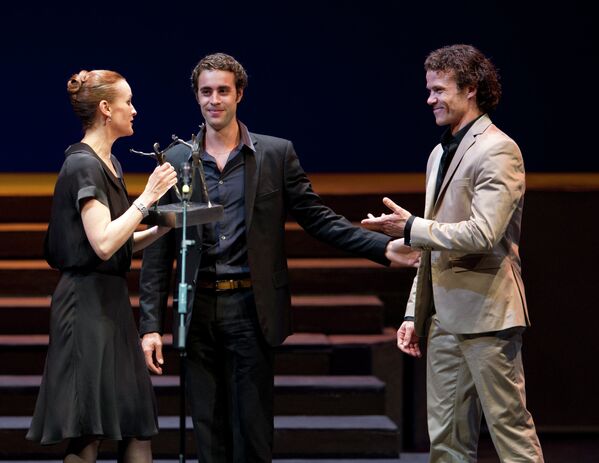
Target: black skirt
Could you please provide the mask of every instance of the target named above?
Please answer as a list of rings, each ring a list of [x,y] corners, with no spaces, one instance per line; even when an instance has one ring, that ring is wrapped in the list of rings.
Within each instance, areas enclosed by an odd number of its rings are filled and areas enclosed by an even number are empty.
[[[83,274],[63,273],[52,299],[49,349],[39,394],[31,426],[26,438],[46,444],[57,443],[65,439],[83,436],[97,436],[102,439],[148,438],[158,432],[156,404],[151,381],[144,359],[128,296],[127,282],[124,276],[97,273]]]

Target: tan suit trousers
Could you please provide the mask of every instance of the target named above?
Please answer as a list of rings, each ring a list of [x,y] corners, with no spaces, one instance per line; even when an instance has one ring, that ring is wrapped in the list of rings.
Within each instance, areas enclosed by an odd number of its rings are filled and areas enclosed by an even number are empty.
[[[531,414],[526,408],[525,383],[521,356],[522,334],[523,328],[518,327],[496,332],[471,335],[460,335],[449,333],[441,327],[437,317],[433,316],[428,339],[427,368],[427,391],[428,425],[431,444],[430,463],[476,462],[479,433],[483,412],[493,442],[501,462],[543,462],[543,456]]]

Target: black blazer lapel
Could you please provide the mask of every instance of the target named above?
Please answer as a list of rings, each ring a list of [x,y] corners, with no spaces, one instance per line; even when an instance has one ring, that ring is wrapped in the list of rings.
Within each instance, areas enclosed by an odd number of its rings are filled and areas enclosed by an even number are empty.
[[[256,138],[252,136],[252,141],[256,151],[246,150],[244,155],[245,171],[245,207],[246,233],[248,233],[251,225],[256,194],[262,157],[262,154]]]

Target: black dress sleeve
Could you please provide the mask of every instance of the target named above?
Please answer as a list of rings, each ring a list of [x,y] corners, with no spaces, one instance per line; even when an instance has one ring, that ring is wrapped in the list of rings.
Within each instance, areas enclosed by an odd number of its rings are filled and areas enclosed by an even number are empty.
[[[75,199],[75,207],[79,213],[82,200],[93,198],[99,201],[107,207],[109,207],[108,195],[105,177],[101,161],[96,158],[83,153],[73,153],[68,160],[68,170],[67,175],[71,183],[71,190]]]
[[[52,202],[52,210],[44,245],[44,256],[50,265],[61,270],[70,269],[80,269],[89,270],[106,264],[96,255],[87,238],[80,215],[80,204],[86,199],[95,198],[110,209],[110,204],[107,180],[100,160],[88,151],[76,150],[69,152],[57,179]]]

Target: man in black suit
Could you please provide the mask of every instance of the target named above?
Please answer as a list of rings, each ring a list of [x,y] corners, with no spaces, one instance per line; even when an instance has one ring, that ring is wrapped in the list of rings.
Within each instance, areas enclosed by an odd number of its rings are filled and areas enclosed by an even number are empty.
[[[289,212],[309,234],[328,243],[385,265],[389,263],[385,254],[390,237],[355,226],[325,206],[313,190],[290,141],[251,133],[236,117],[236,109],[247,83],[247,76],[242,66],[231,56],[219,53],[202,58],[192,73],[192,86],[206,124],[198,136],[202,137],[204,150],[201,155],[211,200],[225,207],[224,218],[217,223],[188,228],[188,239],[196,241],[187,254],[186,279],[192,286],[188,299],[187,350],[187,390],[191,408],[200,463],[225,462],[247,463],[272,461],[273,427],[273,348],[281,344],[292,331],[287,263],[284,249],[285,221]],[[173,230],[144,251],[140,290],[142,344],[148,366],[153,373],[162,374],[162,347],[163,319],[170,287],[172,264],[178,254],[181,232]],[[168,151],[167,160],[176,167],[189,159],[189,149],[180,145]],[[418,255],[405,247],[405,266],[417,266]],[[192,200],[201,201],[201,188],[194,184]],[[166,202],[177,202],[172,195]]]

